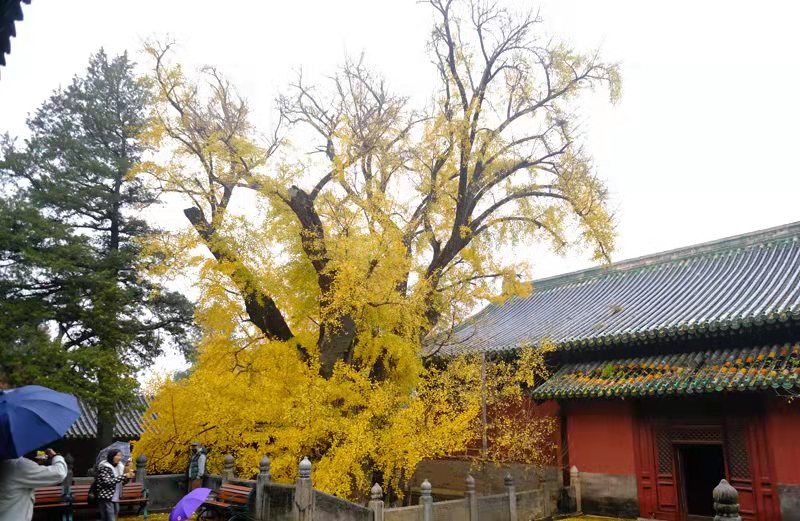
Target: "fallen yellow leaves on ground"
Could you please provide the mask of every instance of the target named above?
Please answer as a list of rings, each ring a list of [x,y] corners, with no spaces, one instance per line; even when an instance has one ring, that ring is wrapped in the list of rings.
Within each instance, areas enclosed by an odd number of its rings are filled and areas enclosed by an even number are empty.
[[[153,514],[148,514],[147,521],[168,521],[169,515],[168,513],[151,513]],[[144,516],[124,516],[119,518],[120,521],[144,521]]]
[[[623,518],[609,517],[600,516],[584,515],[585,516],[580,516],[564,518],[560,518],[559,521],[627,521],[627,518]]]

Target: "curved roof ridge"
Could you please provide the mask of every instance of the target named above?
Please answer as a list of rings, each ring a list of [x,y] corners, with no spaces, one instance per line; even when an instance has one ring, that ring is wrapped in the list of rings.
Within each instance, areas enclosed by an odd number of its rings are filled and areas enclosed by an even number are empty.
[[[777,322],[800,321],[800,222],[622,261],[610,265],[534,281],[534,291],[528,296],[491,304],[458,325],[440,347],[442,353],[506,350],[547,338],[563,349],[586,348],[644,342],[658,338],[715,335],[717,331],[756,327]]]
[[[143,416],[149,404],[149,400],[145,395],[137,394],[131,402],[126,404],[117,404],[115,417],[116,421],[113,431],[114,437],[126,439],[138,439],[143,431]],[[80,416],[63,436],[68,439],[90,439],[97,437],[97,417],[96,408],[80,398],[78,400]]]
[[[716,253],[724,253],[749,247],[771,243],[792,238],[800,238],[800,221],[714,240],[623,260],[572,272],[534,280],[530,282],[537,291],[546,290],[566,284],[581,282],[614,272],[623,272],[663,264],[677,262]]]

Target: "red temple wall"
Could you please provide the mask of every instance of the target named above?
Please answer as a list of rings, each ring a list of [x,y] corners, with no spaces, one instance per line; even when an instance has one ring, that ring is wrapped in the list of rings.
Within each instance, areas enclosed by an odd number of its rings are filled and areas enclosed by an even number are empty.
[[[500,407],[491,408],[488,412],[489,417],[501,417],[505,415],[512,416],[522,414],[523,418],[527,417],[534,418],[546,418],[551,419],[554,423],[555,431],[546,443],[548,446],[543,448],[542,457],[542,463],[547,465],[560,467],[561,463],[561,454],[560,411],[560,407],[557,401],[551,400],[538,403],[531,399],[523,399],[523,411],[515,408],[519,405],[515,404],[513,409]],[[481,439],[475,439],[467,453],[479,451],[481,446]],[[489,445],[492,446],[492,432],[488,432],[488,437]]]
[[[634,420],[630,403],[623,401],[594,401],[570,403],[567,410],[567,434],[568,456],[570,466],[575,465],[582,472],[624,475],[631,475],[635,473],[634,451]]]
[[[800,484],[800,400],[789,403],[783,399],[777,398],[767,401],[766,420],[766,425],[768,445],[772,455],[775,474],[774,478],[778,483],[789,484]]]

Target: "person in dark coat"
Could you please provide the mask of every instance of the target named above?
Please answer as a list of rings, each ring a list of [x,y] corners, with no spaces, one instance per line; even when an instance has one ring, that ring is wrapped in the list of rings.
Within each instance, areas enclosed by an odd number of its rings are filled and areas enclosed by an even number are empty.
[[[188,477],[189,491],[202,486],[205,473],[206,456],[207,452],[205,448],[198,442],[191,443],[192,451],[189,466],[187,473]]]
[[[108,452],[106,460],[100,462],[96,470],[96,489],[98,508],[101,521],[116,521],[119,511],[119,503],[122,493],[122,484],[133,477],[133,472],[125,472],[125,467],[121,460],[123,455],[119,449],[113,449]]]

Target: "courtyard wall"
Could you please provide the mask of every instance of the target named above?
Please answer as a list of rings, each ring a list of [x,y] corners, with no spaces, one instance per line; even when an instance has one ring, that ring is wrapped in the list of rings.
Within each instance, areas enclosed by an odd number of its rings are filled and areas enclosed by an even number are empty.
[[[572,402],[563,406],[567,415],[566,429],[567,455],[570,466],[576,466],[580,469],[583,501],[582,509],[585,513],[615,516],[635,517],[639,515],[638,495],[634,456],[634,429],[633,410],[630,402],[618,400],[612,401]]]

